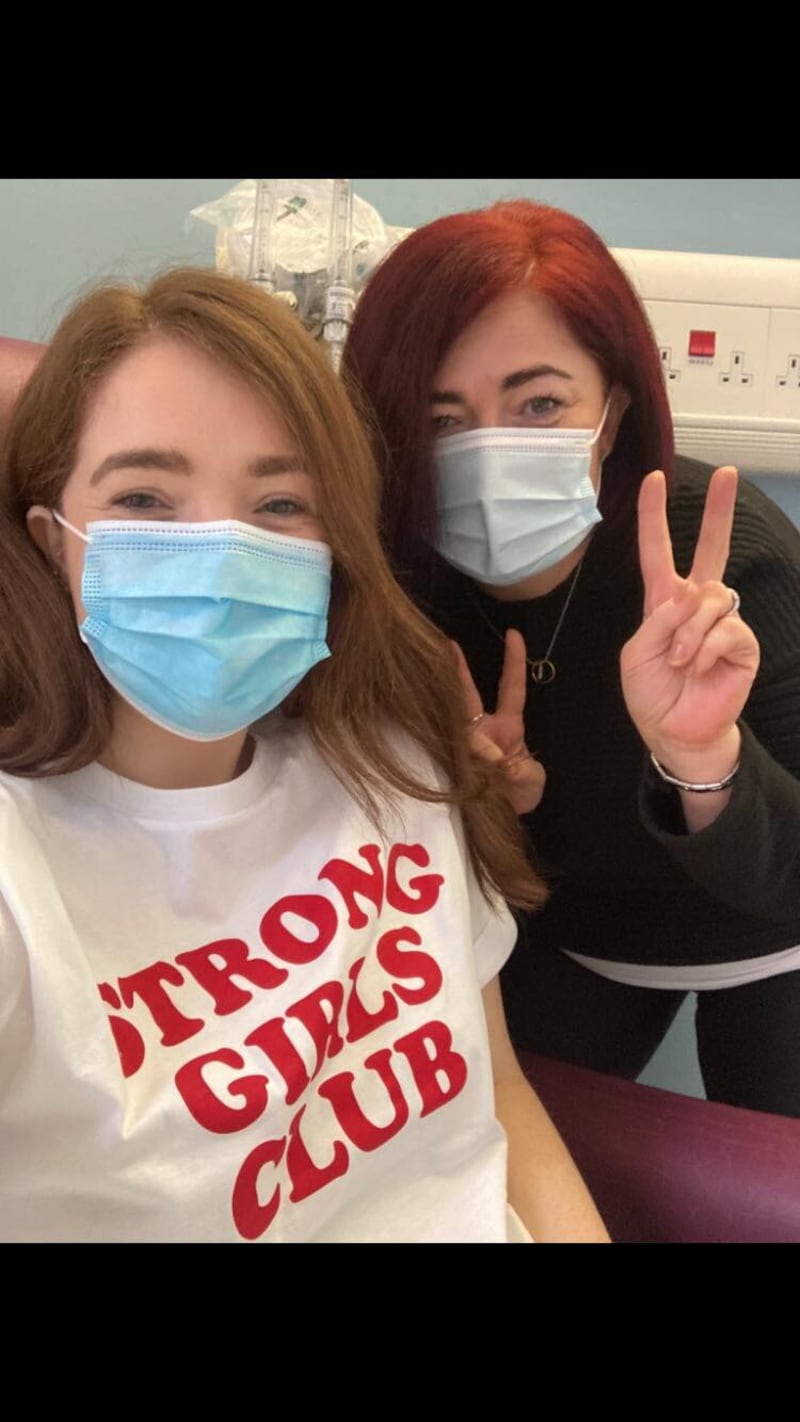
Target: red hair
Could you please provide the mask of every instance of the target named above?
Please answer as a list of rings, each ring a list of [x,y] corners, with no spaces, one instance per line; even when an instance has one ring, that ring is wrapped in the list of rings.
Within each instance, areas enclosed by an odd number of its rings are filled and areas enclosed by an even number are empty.
[[[596,360],[609,384],[623,387],[630,399],[611,454],[605,460],[600,503],[607,533],[631,529],[638,487],[645,474],[658,467],[670,475],[674,453],[671,417],[656,342],[637,294],[601,239],[581,220],[560,210],[524,199],[438,219],[408,236],[377,268],[358,304],[345,355],[344,371],[359,384],[377,421],[383,443],[378,455],[384,472],[383,531],[390,557],[400,577],[430,564],[437,519],[431,452],[430,398],[436,370],[453,342],[486,306],[508,292],[525,290],[546,296],[556,305],[575,339]]]

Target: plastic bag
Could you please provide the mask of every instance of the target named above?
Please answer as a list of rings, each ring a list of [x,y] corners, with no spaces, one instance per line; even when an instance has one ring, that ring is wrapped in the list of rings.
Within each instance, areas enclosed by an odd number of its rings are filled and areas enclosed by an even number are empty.
[[[329,252],[328,247],[333,179],[275,179],[276,219],[272,238],[277,292],[292,292],[298,304],[298,313],[309,330],[318,330],[324,315]],[[190,216],[216,227],[215,263],[217,268],[246,278],[249,272],[256,197],[256,180],[243,180],[225,195],[192,210]],[[353,202],[352,285],[357,298],[374,266],[412,229],[387,226],[375,208],[354,193]]]

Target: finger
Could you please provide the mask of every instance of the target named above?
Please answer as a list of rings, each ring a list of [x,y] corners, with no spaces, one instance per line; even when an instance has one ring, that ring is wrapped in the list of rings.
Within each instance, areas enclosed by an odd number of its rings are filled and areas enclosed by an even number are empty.
[[[672,644],[678,630],[696,613],[701,601],[701,590],[690,583],[681,583],[677,593],[653,609],[623,651],[635,645],[650,658],[665,653]]]
[[[470,672],[466,659],[459,645],[454,641],[449,641],[453,652],[464,697],[465,713],[467,722],[482,714],[484,709],[481,698]]]
[[[506,760],[503,766],[504,773],[509,780],[517,784],[540,783],[544,778],[544,769],[531,753],[519,759]]]
[[[513,628],[506,631],[503,668],[499,685],[496,713],[502,713],[522,718],[525,706],[527,678],[527,652],[523,636]]]
[[[504,762],[507,768],[535,760],[535,753],[529,750],[523,739],[521,740],[512,748],[505,751]]]
[[[478,726],[468,732],[469,745],[471,752],[491,764],[501,766],[505,760],[505,754],[500,746],[483,732]]]
[[[714,625],[732,614],[732,590],[721,583],[712,583],[698,589],[699,598],[696,602],[696,607],[675,630],[669,656],[670,665],[677,666],[687,664],[695,657],[702,642]],[[684,598],[688,612],[695,600]]]
[[[505,768],[504,772],[507,795],[517,814],[526,814],[536,808],[541,800],[546,782],[546,774],[543,766],[537,761],[529,758],[525,761]]]
[[[709,482],[702,521],[691,572],[692,579],[699,583],[715,581],[722,582],[728,559],[738,481],[738,472],[733,466],[725,466],[716,470]]]
[[[707,676],[720,661],[751,670],[753,678],[759,666],[760,654],[759,644],[752,630],[737,617],[727,617],[716,623],[703,640],[693,661],[688,668],[692,675],[699,677]]]
[[[645,614],[651,612],[655,606],[667,601],[675,591],[676,575],[671,541],[667,519],[666,480],[662,471],[653,471],[644,479],[640,488],[638,503],[638,534],[640,563],[645,591]]]

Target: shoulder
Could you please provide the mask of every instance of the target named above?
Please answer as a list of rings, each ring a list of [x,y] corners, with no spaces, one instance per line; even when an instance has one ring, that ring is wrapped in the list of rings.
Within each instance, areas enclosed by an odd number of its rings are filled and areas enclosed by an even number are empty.
[[[43,798],[46,782],[44,778],[38,778],[18,776],[0,770],[0,823],[9,823],[25,814],[26,808],[34,805]]]
[[[300,717],[288,717],[279,712],[274,712],[252,727],[262,755],[275,762],[296,764],[300,768],[319,768],[325,764],[330,774],[335,775],[335,767],[329,765],[317,744],[307,723]],[[437,765],[423,746],[405,729],[393,722],[387,720],[378,728],[380,739],[391,758],[422,785],[438,793],[448,791],[449,782],[443,768]]]
[[[451,788],[450,781],[444,767],[438,764],[427,750],[404,729],[392,723],[386,723],[382,728],[381,735],[385,746],[396,761],[422,785],[439,795],[448,793]]]
[[[745,477],[740,477],[731,540],[728,578],[753,576],[769,565],[773,574],[778,570],[794,584],[800,575],[800,532],[782,510],[755,484]],[[678,571],[684,574],[689,571],[702,518],[707,490],[713,467],[695,460],[679,457],[676,462],[669,500],[668,515]]]
[[[440,851],[453,838],[451,820],[451,785],[446,771],[411,734],[389,720],[376,728],[380,741],[380,756],[372,736],[372,751],[366,763],[356,736],[346,748],[347,754],[337,755],[335,749],[319,744],[303,719],[276,716],[255,728],[261,757],[270,787],[266,803],[271,816],[285,812],[294,824],[312,823],[316,834],[336,837],[345,825],[349,834],[376,836],[384,842],[414,841],[435,844]]]
[[[49,815],[48,796],[49,778],[20,777],[0,771],[0,940],[5,948],[12,933],[12,905],[25,901],[35,904],[40,912],[42,892],[47,883],[48,871],[43,843],[46,836],[42,831]]]

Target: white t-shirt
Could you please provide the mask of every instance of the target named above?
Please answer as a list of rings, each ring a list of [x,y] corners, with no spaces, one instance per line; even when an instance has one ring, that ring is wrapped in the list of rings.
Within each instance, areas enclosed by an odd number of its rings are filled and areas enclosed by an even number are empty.
[[[0,1238],[5,1241],[152,1241],[500,1242],[521,1237],[506,1208],[506,1141],[496,1119],[481,990],[498,972],[514,944],[511,914],[487,906],[468,866],[458,818],[449,808],[401,798],[380,834],[319,757],[301,724],[274,719],[245,773],[227,785],[178,791],[154,790],[98,767],[36,781],[0,774]]]

